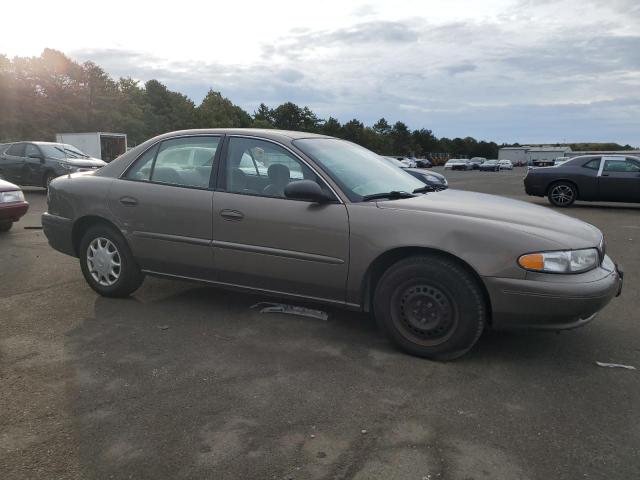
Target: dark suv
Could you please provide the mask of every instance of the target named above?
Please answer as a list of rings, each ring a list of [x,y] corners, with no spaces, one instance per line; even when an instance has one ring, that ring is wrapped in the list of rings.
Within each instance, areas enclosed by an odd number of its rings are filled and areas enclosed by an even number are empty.
[[[95,170],[107,164],[103,160],[92,158],[71,145],[58,143],[40,142],[17,142],[0,148],[0,177],[17,184],[27,186],[47,187],[52,180],[59,176],[83,170]]]

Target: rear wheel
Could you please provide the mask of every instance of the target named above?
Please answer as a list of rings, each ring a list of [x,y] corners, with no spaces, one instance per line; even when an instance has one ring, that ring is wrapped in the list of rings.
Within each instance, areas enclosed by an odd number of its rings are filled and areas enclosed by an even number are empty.
[[[13,222],[0,222],[0,232],[6,232],[10,230],[12,228]]]
[[[113,228],[106,225],[97,225],[87,230],[80,243],[79,255],[82,272],[88,284],[99,294],[108,297],[126,297],[138,289],[144,278],[123,236]]]
[[[548,199],[551,204],[558,207],[562,207],[562,208],[571,206],[575,201],[577,197],[577,190],[573,184],[566,182],[557,182],[550,187],[548,193]]]
[[[375,290],[373,309],[379,324],[393,342],[403,350],[411,354],[437,360],[451,360],[461,356],[471,349],[481,335],[486,322],[487,310],[482,290],[476,279],[464,268],[453,260],[437,255],[426,255],[409,257],[394,264],[384,273]]]

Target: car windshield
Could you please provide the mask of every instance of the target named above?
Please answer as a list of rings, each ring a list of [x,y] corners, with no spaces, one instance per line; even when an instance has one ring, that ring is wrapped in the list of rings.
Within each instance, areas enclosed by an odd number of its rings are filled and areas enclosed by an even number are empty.
[[[424,187],[423,183],[401,169],[395,167],[373,152],[355,144],[347,141],[329,138],[309,138],[294,141],[294,144],[315,161],[341,188],[351,201],[362,201],[363,197],[390,192],[406,192],[411,193],[415,190]]]
[[[75,147],[71,145],[65,144],[40,144],[39,146],[42,150],[45,156],[55,158],[63,159],[67,158],[72,159],[79,159],[77,158],[85,159],[90,158],[89,156],[79,150]]]
[[[499,162],[495,160],[489,160],[483,163],[486,164],[495,164]]]

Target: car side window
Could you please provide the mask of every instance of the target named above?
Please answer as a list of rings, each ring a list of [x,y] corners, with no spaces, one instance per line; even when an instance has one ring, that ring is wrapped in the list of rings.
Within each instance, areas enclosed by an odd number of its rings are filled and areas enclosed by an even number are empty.
[[[629,170],[627,171],[636,172],[640,172],[640,162],[636,159],[627,157],[626,161],[628,165]]]
[[[181,186],[208,188],[214,164],[215,156],[220,139],[219,137],[186,137],[162,141],[151,172],[151,181],[155,182]]]
[[[31,155],[40,155],[40,151],[39,150],[35,145],[31,144],[27,144],[25,150],[25,156],[28,157]]]
[[[274,143],[258,139],[235,137],[230,137],[225,166],[223,185],[227,192],[273,197],[284,198],[284,189],[290,182],[305,179],[313,180],[325,188],[323,184],[312,170],[291,153]]]
[[[140,156],[133,165],[127,172],[125,178],[138,181],[150,181],[151,171],[159,145],[155,145]]]
[[[636,165],[628,160],[607,160],[604,166],[603,171],[608,172],[640,172],[640,166]]]
[[[590,168],[588,169],[598,170],[599,168],[601,159],[599,157],[594,159],[590,160],[583,165],[584,168]]]
[[[9,155],[21,157],[24,157],[25,151],[25,144],[23,143],[18,143],[20,144],[15,144],[11,145],[5,154]]]

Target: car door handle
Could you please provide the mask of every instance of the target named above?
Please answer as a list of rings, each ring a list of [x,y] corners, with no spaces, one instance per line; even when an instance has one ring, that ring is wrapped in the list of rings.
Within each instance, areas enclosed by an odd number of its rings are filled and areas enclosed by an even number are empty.
[[[235,221],[241,220],[244,218],[244,214],[235,210],[225,209],[220,211],[220,215],[225,219],[230,220],[237,220]]]
[[[122,197],[119,199],[120,203],[126,206],[136,206],[138,203],[137,199],[130,197],[124,196],[126,197]]]

